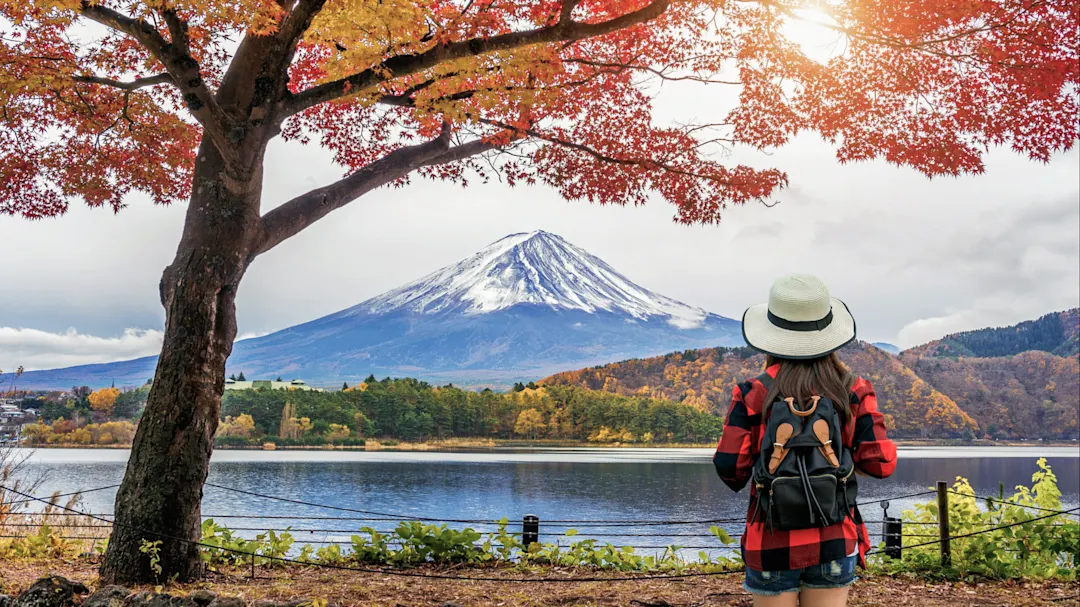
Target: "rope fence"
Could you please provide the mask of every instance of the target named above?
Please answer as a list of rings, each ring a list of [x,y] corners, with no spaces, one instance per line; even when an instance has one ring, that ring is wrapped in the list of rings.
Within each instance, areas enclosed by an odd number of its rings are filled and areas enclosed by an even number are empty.
[[[1005,529],[1029,525],[1059,516],[1078,516],[1080,507],[1058,510],[1018,504],[994,498],[968,494],[949,489],[940,481],[936,491],[925,491],[863,502],[858,505],[881,504],[887,508],[887,502],[937,493],[940,517],[936,521],[908,523],[921,526],[938,525],[939,533],[903,533],[900,519],[887,517],[883,520],[867,520],[866,524],[881,524],[885,547],[868,551],[867,556],[882,553],[897,559],[903,550],[936,545],[941,546],[942,565],[951,565],[951,542]],[[42,498],[0,485],[0,490],[23,498],[8,505],[39,503],[47,507],[45,511],[25,513],[24,516],[59,517],[80,517],[95,523],[62,523],[65,529],[113,529],[118,526],[125,527],[145,536],[187,544],[251,559],[253,576],[256,561],[383,575],[432,579],[489,582],[559,582],[566,583],[662,580],[724,575],[742,572],[743,568],[670,574],[547,578],[529,577],[467,576],[309,561],[236,549],[147,530],[111,520],[112,514],[85,512],[57,503],[58,498],[117,488],[113,485]],[[226,519],[316,521],[413,521],[505,526],[509,522],[474,519],[444,519],[387,513],[303,501],[207,483],[211,487],[259,498],[368,516],[358,517],[348,516],[336,517],[233,514],[203,517]],[[948,494],[978,499],[1048,513],[1022,521],[991,526],[985,529],[954,535],[948,531]],[[535,542],[540,537],[574,538],[578,540],[595,537],[678,538],[713,538],[713,534],[674,531],[669,533],[594,533],[584,536],[539,531],[539,519],[529,514],[523,522],[522,532],[506,534]],[[679,526],[745,522],[744,518],[666,521],[644,520],[561,520],[544,521],[544,525],[563,526],[578,524],[588,527]],[[232,527],[230,531],[303,534],[357,533],[356,529]],[[672,548],[706,550],[740,550],[738,545],[704,545],[696,544]],[[62,535],[59,540],[104,541],[107,536],[79,535]],[[351,541],[328,539],[305,542],[314,545],[348,545]],[[42,522],[4,522],[0,527],[41,527]],[[903,537],[935,539],[903,546]],[[624,547],[652,550],[666,549],[666,546],[633,545]],[[0,539],[18,539],[28,536],[4,534]],[[1061,523],[1044,524],[1035,527],[1059,527]],[[377,530],[379,534],[391,535],[395,530]],[[403,540],[392,540],[387,545],[401,545]],[[741,537],[742,533],[730,533],[731,538]]]

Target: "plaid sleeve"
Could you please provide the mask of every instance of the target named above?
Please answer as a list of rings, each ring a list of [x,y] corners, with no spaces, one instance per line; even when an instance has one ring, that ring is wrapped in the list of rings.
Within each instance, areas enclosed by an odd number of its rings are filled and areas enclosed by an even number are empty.
[[[851,446],[856,467],[861,471],[876,478],[885,478],[895,472],[897,453],[896,445],[887,436],[883,415],[877,409],[876,397],[872,384],[859,377],[852,389],[859,402],[853,407],[855,423]]]
[[[740,491],[749,480],[753,466],[752,439],[755,424],[760,424],[760,416],[750,416],[744,396],[751,390],[751,383],[747,382],[734,388],[732,402],[713,461],[718,475],[733,491]]]

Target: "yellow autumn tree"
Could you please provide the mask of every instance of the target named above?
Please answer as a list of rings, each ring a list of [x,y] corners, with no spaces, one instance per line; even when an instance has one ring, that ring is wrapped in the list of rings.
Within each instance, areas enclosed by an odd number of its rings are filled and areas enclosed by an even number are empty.
[[[302,433],[297,423],[296,408],[293,403],[287,402],[282,409],[281,420],[279,427],[279,437],[285,439],[298,439]]]
[[[347,425],[341,424],[330,424],[328,432],[326,433],[326,437],[329,442],[346,439],[351,435],[351,430]]]
[[[120,390],[114,387],[109,387],[92,392],[88,397],[88,401],[92,410],[109,415],[111,414],[117,399],[120,395]]]
[[[518,416],[514,428],[514,432],[519,435],[526,436],[530,439],[535,439],[546,427],[543,416],[536,408],[530,408],[522,411]]]
[[[254,420],[250,414],[242,414],[234,418],[228,416],[219,426],[218,435],[247,438],[253,435],[255,428]]]

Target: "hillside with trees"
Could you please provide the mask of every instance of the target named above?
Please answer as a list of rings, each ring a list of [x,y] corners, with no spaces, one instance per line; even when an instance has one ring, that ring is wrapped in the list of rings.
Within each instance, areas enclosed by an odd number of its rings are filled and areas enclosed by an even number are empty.
[[[1077,439],[1080,402],[1080,356],[1076,355],[1077,313],[1075,309],[1010,327],[957,334],[895,356],[859,341],[841,350],[840,355],[854,372],[874,383],[880,408],[894,436],[910,438]],[[558,374],[540,382],[546,385],[577,385],[618,394],[666,398],[721,415],[725,414],[736,382],[760,374],[765,357],[748,348],[710,348],[626,361]],[[960,344],[969,351],[999,352],[1034,344],[1051,350],[1032,350],[1001,356],[985,357],[958,355],[953,344]],[[1051,352],[1073,353],[1062,356]]]
[[[543,381],[544,385],[577,385],[619,394],[671,399],[705,411],[725,416],[736,383],[760,373],[765,363],[765,357],[748,348],[720,348],[675,353],[646,359],[637,359],[555,375]],[[954,400],[931,386],[895,357],[869,344],[857,342],[841,350],[841,355],[855,373],[869,380],[876,386],[879,407],[886,416],[887,423],[896,436],[920,438],[976,437],[979,424],[960,408]]]
[[[1062,357],[1040,351],[1030,351],[1011,356],[983,358],[918,357],[905,354],[902,358],[918,375],[962,405],[965,410],[976,419],[987,436],[1000,439],[1025,438],[1075,439],[1078,434],[1078,408],[1080,404],[1080,355]]]
[[[1080,353],[1080,307],[1065,311],[1051,313],[1037,319],[1006,327],[987,328],[950,334],[940,339],[906,350],[903,354],[909,357],[996,357],[1011,356],[1030,351],[1039,351],[1061,356],[1070,356]]]

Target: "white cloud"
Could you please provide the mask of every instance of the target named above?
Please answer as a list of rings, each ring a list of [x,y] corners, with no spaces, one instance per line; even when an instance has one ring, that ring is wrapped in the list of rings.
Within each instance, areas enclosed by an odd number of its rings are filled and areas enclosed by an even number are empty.
[[[0,352],[5,360],[0,361],[6,368],[13,369],[22,364],[26,370],[45,369],[126,360],[156,354],[160,351],[163,337],[162,331],[127,328],[119,337],[104,337],[82,334],[72,328],[64,332],[55,333],[24,328],[0,327]]]
[[[79,333],[75,328],[62,332],[51,332],[25,328],[0,327],[0,369],[11,370],[21,365],[27,370],[49,369],[80,365],[127,360],[159,354],[164,333],[160,330],[127,328],[118,337],[103,337]],[[260,337],[268,332],[246,332],[237,336],[236,341]]]
[[[234,341],[234,342],[261,337],[270,333],[265,331],[259,332],[254,332],[250,331],[239,334]]]
[[[920,319],[907,324],[898,332],[898,347],[906,348],[925,343],[951,333],[982,328],[994,323],[992,319],[994,315],[981,310],[966,309],[957,311],[947,315]]]

